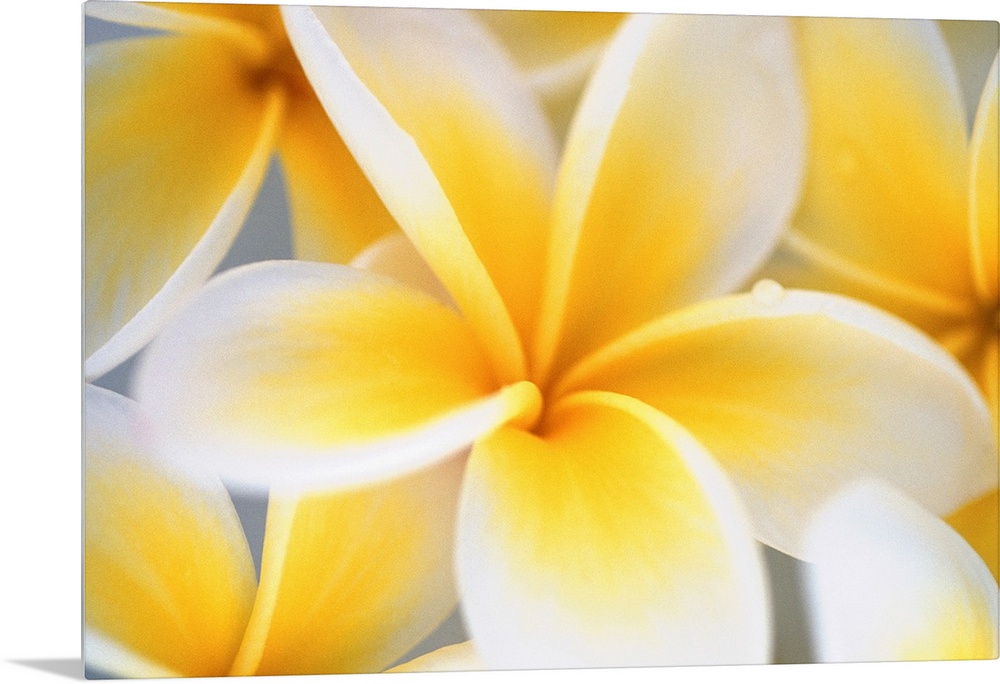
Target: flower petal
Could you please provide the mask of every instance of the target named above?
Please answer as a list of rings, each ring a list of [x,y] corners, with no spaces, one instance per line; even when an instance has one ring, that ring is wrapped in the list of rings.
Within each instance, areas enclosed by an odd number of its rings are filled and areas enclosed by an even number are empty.
[[[864,482],[837,495],[817,515],[808,537],[809,556],[813,559],[808,584],[818,653],[822,661],[863,661],[997,658],[998,629],[998,586],[979,556],[948,526],[893,489],[878,483]]]
[[[966,233],[968,167],[964,113],[957,80],[946,45],[932,21],[825,18],[798,19],[796,26],[810,118],[810,158],[804,192],[794,224],[794,238],[809,247],[832,254],[873,277],[887,280],[889,289],[907,287],[913,290],[911,306],[920,308],[922,299],[934,299],[934,292],[961,303],[973,291]],[[822,284],[797,280],[786,284],[817,287]],[[821,273],[831,265],[818,263]]]
[[[468,466],[459,518],[457,556],[459,585],[467,624],[479,654],[490,667],[523,668],[765,662],[770,642],[766,588],[761,557],[750,535],[749,523],[728,483],[694,439],[671,420],[630,397],[590,391],[565,398],[552,411],[537,435],[506,426],[475,444]]]
[[[592,48],[605,43],[619,26],[625,14],[610,12],[484,10],[474,12],[475,17],[485,23],[495,33],[512,56],[520,69],[530,74],[553,70],[560,70],[561,65],[577,60],[581,54],[590,52]]]
[[[426,295],[382,277],[338,265],[297,262],[266,262],[231,270],[210,283],[186,311],[148,349],[138,373],[136,394],[154,417],[165,454],[191,465],[210,464],[226,477],[252,485],[279,484],[315,489],[357,485],[418,469],[444,457],[508,420],[538,411],[539,392],[527,382],[500,389],[471,331],[455,312]]]
[[[487,10],[475,12],[476,18],[484,22],[497,35],[533,88],[543,100],[547,113],[560,140],[564,138],[584,85],[612,34],[620,25],[625,14],[610,12]]]
[[[321,494],[300,499],[272,491],[270,496],[259,593],[245,641],[231,674],[307,674],[381,671],[415,646],[451,613],[456,603],[452,564],[455,518],[464,460],[457,458],[402,479],[340,494]]]
[[[988,343],[980,360],[981,365],[976,376],[993,413],[995,427],[1000,430],[1000,337],[994,336]],[[1000,434],[997,441],[1000,442]]]
[[[957,531],[982,558],[996,579],[1000,579],[1000,490],[994,489],[992,492],[965,505],[947,518],[947,522]]]
[[[464,642],[443,647],[390,669],[388,672],[432,672],[455,671],[478,671],[488,669],[476,653],[472,640]]]
[[[666,413],[692,432],[720,462],[739,487],[753,517],[759,540],[800,558],[802,523],[819,503],[847,482],[862,476],[883,478],[910,494],[936,514],[945,514],[996,486],[996,449],[989,412],[971,379],[950,355],[915,329],[873,307],[835,295],[785,290],[773,282],[763,281],[751,293],[706,302],[665,317],[621,339],[582,362],[561,384],[563,392],[583,388],[604,389],[634,396]]]
[[[976,305],[970,300],[959,300],[935,290],[920,287],[866,267],[839,254],[790,228],[770,259],[758,273],[758,277],[801,288],[834,292],[872,303],[905,319],[934,337],[947,348],[953,346],[948,338],[966,334],[970,320],[976,316]]]
[[[506,382],[525,377],[523,353],[514,327],[524,336],[532,329],[543,267],[547,211],[555,151],[543,115],[513,67],[488,33],[465,13],[380,9],[283,7],[290,39],[326,110],[387,207],[445,285],[482,339],[491,341],[490,352]]]
[[[148,37],[134,40],[110,41],[86,48],[85,130],[85,332],[86,376],[92,378],[106,372],[142,347],[212,273],[238,233],[266,169],[282,109],[281,98],[248,85],[243,59],[211,37]]]
[[[279,151],[287,187],[296,257],[312,261],[345,262],[380,237],[399,229],[339,136],[318,101],[310,97],[300,97],[290,110],[282,136]]]
[[[416,250],[412,243],[404,234],[394,233],[379,240],[355,257],[350,264],[353,268],[361,269],[388,276],[405,285],[430,295],[441,302],[456,308],[447,290]]]
[[[85,657],[87,664],[125,677],[225,675],[239,645],[253,604],[255,588],[254,570],[248,546],[228,493],[216,478],[197,478],[167,469],[149,456],[149,447],[143,442],[140,411],[134,402],[109,391],[88,385],[85,389],[85,452],[84,569]]]
[[[249,57],[259,59],[264,57],[268,49],[263,35],[251,25],[232,13],[192,12],[196,5],[173,3],[171,5],[121,1],[105,2],[92,0],[84,4],[84,11],[87,16],[110,22],[166,32],[192,35],[201,34],[216,40],[223,40],[246,53]]]
[[[504,51],[481,26],[464,12],[381,8],[377,9],[317,8],[316,13],[359,77],[415,142],[451,204],[464,231],[500,293],[524,339],[531,335],[545,262],[550,206],[557,155],[554,141],[539,104]]]
[[[1000,298],[1000,287],[998,283],[1000,264],[998,253],[1000,238],[1000,220],[998,216],[1000,163],[998,158],[998,96],[998,57],[993,63],[982,96],[974,125],[971,146],[970,221],[973,263],[978,291],[983,300],[998,305]]]
[[[793,208],[800,179],[804,139],[802,107],[789,30],[781,18],[641,15],[630,18],[610,45],[586,92],[568,138],[557,189],[544,329],[540,333],[539,366],[545,368],[557,342],[562,342],[560,366],[673,307],[727,292],[743,282],[770,252]]]

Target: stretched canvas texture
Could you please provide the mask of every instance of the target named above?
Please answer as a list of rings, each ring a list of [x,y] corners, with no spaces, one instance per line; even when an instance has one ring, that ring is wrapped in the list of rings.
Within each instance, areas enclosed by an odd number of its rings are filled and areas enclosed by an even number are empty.
[[[992,22],[109,2],[86,2],[84,125],[84,657],[89,677],[151,677],[997,658],[998,652],[998,183],[997,24]]]

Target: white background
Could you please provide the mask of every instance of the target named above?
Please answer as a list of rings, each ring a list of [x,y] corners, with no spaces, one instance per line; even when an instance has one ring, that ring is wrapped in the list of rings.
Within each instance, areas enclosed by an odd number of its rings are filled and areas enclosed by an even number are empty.
[[[0,303],[4,393],[0,408],[0,463],[0,682],[49,682],[83,678],[80,658],[81,610],[80,422],[81,312],[81,132],[82,6],[75,0],[16,0],[0,9],[0,41],[2,82],[0,156],[4,177]],[[959,682],[997,681],[1000,662],[692,668],[419,675],[379,675],[265,678],[289,684],[375,682],[479,683],[604,681],[701,683],[706,682],[828,682],[908,679]],[[342,4],[545,9],[600,9],[716,13],[791,14],[807,12],[813,15],[997,19],[1000,12],[992,3],[960,0],[896,3],[880,1],[749,2],[618,0],[544,0],[388,1],[312,0],[318,4]]]

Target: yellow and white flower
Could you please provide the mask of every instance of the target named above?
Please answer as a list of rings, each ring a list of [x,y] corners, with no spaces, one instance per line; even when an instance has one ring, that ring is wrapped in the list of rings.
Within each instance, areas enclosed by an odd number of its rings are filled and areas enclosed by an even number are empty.
[[[88,16],[161,33],[91,45],[86,48],[85,138],[85,373],[89,380],[104,373],[144,346],[217,267],[243,224],[272,155],[279,157],[288,194],[296,256],[312,260],[344,262],[396,227],[326,117],[288,42],[277,6],[178,3],[87,2]],[[564,128],[587,75],[621,14],[494,11],[470,14],[491,27],[517,58],[518,68],[546,101],[551,117]]]
[[[144,435],[144,415],[134,402],[105,389],[85,387],[85,448],[84,655],[87,666],[126,677],[204,676],[382,671],[415,645],[446,617],[456,603],[451,558],[454,529],[454,503],[461,476],[461,464],[453,461],[387,485],[337,495],[286,500],[277,493],[270,498],[259,586],[245,537],[230,497],[217,478],[184,472],[158,462]]]
[[[1000,294],[998,287],[998,105],[996,60],[985,83],[970,139],[958,79],[942,35],[934,22],[894,20],[802,19],[795,23],[810,123],[809,161],[802,200],[787,234],[766,273],[783,283],[844,293],[871,302],[923,328],[958,359],[975,378],[992,411],[996,430],[1000,408],[998,353],[1000,346]],[[995,471],[993,491],[951,520],[980,552],[996,575],[998,571],[998,501]]]
[[[953,529],[892,488],[877,482],[864,482],[838,493],[814,518],[807,541],[810,563],[806,583],[816,654],[823,662],[979,659],[998,657],[998,586],[982,559]]]
[[[471,445],[457,509],[456,568],[462,606],[478,657],[490,668],[767,661],[770,641],[767,590],[754,537],[794,554],[802,553],[801,521],[841,485],[863,475],[887,478],[941,515],[992,484],[995,449],[988,412],[971,380],[949,355],[913,328],[871,307],[845,298],[760,284],[752,294],[726,296],[764,261],[795,204],[801,171],[803,118],[789,32],[783,19],[645,16],[629,18],[604,55],[574,122],[559,169],[543,113],[502,53],[475,49],[477,30],[458,15],[430,12],[290,7],[282,9],[292,43],[327,113],[420,258],[399,238],[377,245],[364,259],[370,270],[316,263],[262,263],[229,272],[209,284],[148,349],[136,386],[163,454],[186,467],[207,466],[238,482],[269,486],[290,502],[299,493],[389,483],[458,461]],[[412,284],[435,279],[449,294],[445,301]]]
[[[160,31],[156,34],[97,43],[86,47],[84,108],[85,298],[85,376],[92,379],[113,368],[144,346],[215,270],[239,232],[274,152],[280,159],[289,199],[296,254],[313,260],[344,261],[396,226],[329,122],[293,53],[276,6],[167,3],[87,2],[88,16]]]

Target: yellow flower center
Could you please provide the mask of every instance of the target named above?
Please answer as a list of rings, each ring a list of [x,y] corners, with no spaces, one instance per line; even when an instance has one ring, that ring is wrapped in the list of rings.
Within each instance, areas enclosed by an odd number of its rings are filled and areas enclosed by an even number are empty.
[[[270,24],[262,28],[268,50],[263,61],[250,67],[248,78],[252,87],[262,92],[266,92],[278,88],[282,89],[289,98],[315,97],[307,79],[280,22],[280,16],[276,15],[277,26]]]
[[[279,8],[275,6],[245,5],[197,5],[177,5],[178,10],[204,15],[231,23],[234,36],[241,45],[246,61],[246,77],[248,85],[257,92],[268,92],[278,88],[291,98],[302,97],[314,97],[312,89],[300,65],[285,31]]]

